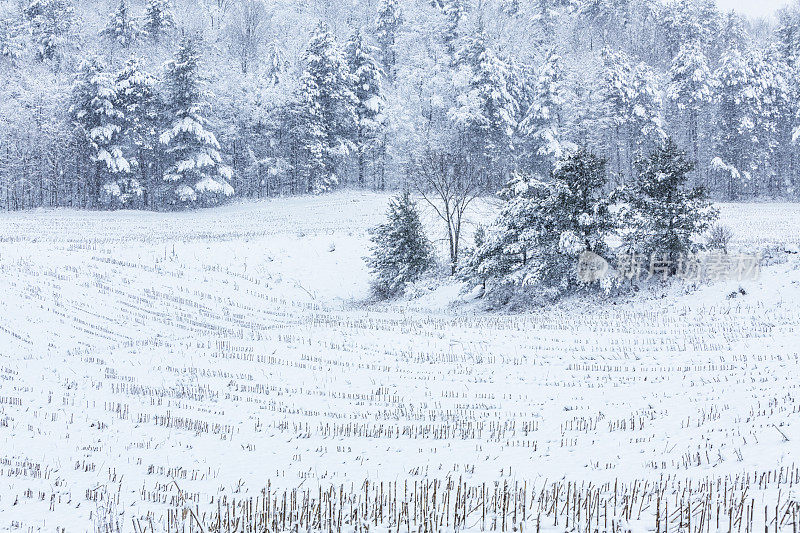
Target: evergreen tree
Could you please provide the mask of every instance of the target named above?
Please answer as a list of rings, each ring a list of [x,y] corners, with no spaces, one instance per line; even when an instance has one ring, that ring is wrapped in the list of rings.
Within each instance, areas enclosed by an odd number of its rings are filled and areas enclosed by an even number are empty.
[[[727,49],[731,49],[742,50],[746,48],[749,37],[745,26],[745,22],[739,14],[732,10],[724,16],[721,32],[719,37],[724,46],[722,53]]]
[[[159,136],[160,143],[163,147],[168,163],[163,179],[168,188],[167,200],[171,205],[178,206],[195,204],[210,205],[234,194],[234,190],[229,183],[232,177],[232,170],[223,163],[219,152],[220,146],[214,134],[205,128],[209,123],[203,114],[207,107],[200,72],[199,58],[194,41],[186,36],[181,42],[174,59],[168,63],[166,78],[168,98],[166,108],[172,119],[170,127]]]
[[[0,58],[7,58],[14,62],[21,56],[24,46],[22,40],[22,26],[15,20],[10,18],[0,19]]]
[[[646,63],[640,62],[633,69],[631,75],[631,100],[629,106],[630,127],[632,135],[629,141],[629,150],[637,156],[644,152],[648,151],[662,142],[666,136],[662,113],[662,99],[656,75]]]
[[[364,187],[366,180],[366,156],[369,149],[375,146],[380,134],[384,103],[381,91],[381,76],[380,69],[374,57],[374,50],[364,40],[358,29],[346,44],[345,53],[352,79],[356,121],[355,147],[357,155],[358,169],[358,185]]]
[[[701,15],[696,12],[693,0],[671,0],[662,7],[660,15],[658,19],[666,47],[666,56],[667,60],[676,58],[687,44],[692,44],[702,49],[704,30],[701,24]]]
[[[619,180],[624,182],[625,178],[629,173],[628,164],[630,160],[628,149],[630,136],[629,119],[629,112],[633,98],[634,90],[631,83],[631,76],[632,68],[626,54],[622,52],[616,52],[608,48],[602,51],[603,65],[603,88],[601,94],[605,124],[605,130],[608,137],[608,152],[611,158],[612,166]]]
[[[518,173],[497,193],[504,202],[497,218],[489,229],[484,231],[476,240],[474,249],[460,269],[463,280],[478,281],[483,285],[484,294],[492,298],[506,297],[508,292],[513,292],[526,283],[530,274],[529,268],[539,268],[534,260],[540,237],[539,228],[538,209],[548,190],[544,180],[528,174]]]
[[[688,42],[682,46],[679,52],[673,61],[669,74],[670,81],[667,93],[670,100],[676,105],[679,115],[683,120],[685,127],[684,133],[687,143],[690,147],[693,160],[698,161],[701,156],[701,122],[713,100],[715,81],[709,68],[707,59],[697,42]]]
[[[518,105],[509,90],[509,73],[507,65],[497,57],[487,45],[485,36],[480,34],[475,38],[470,40],[458,55],[459,61],[470,73],[468,84],[463,93],[458,95],[457,103],[449,112],[450,119],[461,128],[463,141],[469,152],[476,157],[485,183],[489,186],[500,177],[503,183],[506,179],[505,174],[513,146],[512,142],[515,129]]]
[[[538,26],[540,30],[542,42],[552,42],[555,24],[559,14],[556,8],[556,0],[535,0],[533,7],[534,14],[532,19]]]
[[[142,69],[141,62],[135,58],[130,58],[115,78],[115,106],[122,114],[120,138],[124,139],[124,152],[143,190],[145,205],[154,205],[154,197],[157,187],[156,178],[158,174],[158,142],[160,122],[160,114],[162,107],[157,89],[157,79]]]
[[[605,161],[593,155],[584,148],[561,160],[548,180],[522,175],[518,176],[500,193],[506,202],[493,228],[489,231],[484,244],[476,249],[466,268],[467,274],[487,284],[487,292],[505,289],[517,290],[532,286],[549,289],[557,294],[583,287],[577,272],[579,254],[588,251],[600,255],[606,253],[605,238],[613,228],[614,224],[609,209],[610,200],[603,195],[606,182]]]
[[[671,139],[667,139],[652,154],[637,161],[638,177],[634,184],[627,189],[626,194],[628,208],[622,217],[629,229],[624,237],[629,252],[643,254],[650,260],[668,263],[670,273],[675,273],[681,257],[698,249],[695,238],[703,233],[716,218],[716,212],[707,200],[703,188],[687,189],[688,176],[694,166]]]
[[[299,101],[305,124],[300,132],[304,155],[302,163],[307,192],[322,192],[339,184],[337,170],[339,163],[350,151],[353,145],[352,140],[356,124],[355,106],[356,100],[352,90],[352,78],[346,61],[327,26],[321,22],[315,30],[304,56],[305,69],[301,79]]]
[[[134,18],[130,15],[127,0],[120,0],[117,9],[112,15],[108,23],[102,32],[102,34],[113,42],[124,48],[128,48],[141,33]]]
[[[380,47],[383,71],[389,81],[393,83],[395,76],[396,54],[395,46],[398,32],[403,22],[401,10],[397,0],[382,0],[378,10],[377,25],[377,40]]]
[[[372,255],[367,260],[370,268],[375,277],[373,288],[375,294],[381,298],[390,298],[398,295],[403,291],[405,284],[418,280],[434,263],[432,249],[427,239],[415,205],[408,192],[399,195],[390,202],[387,222],[380,225],[372,231]]]
[[[790,66],[795,66],[800,55],[800,9],[796,6],[787,6],[778,10],[778,25],[776,31],[777,45],[780,52],[783,57]]]
[[[460,36],[460,27],[461,21],[465,13],[465,9],[463,4],[463,0],[442,0],[441,8],[445,18],[445,26],[442,34],[442,38],[445,44],[446,51],[451,58],[454,58],[458,49],[457,42]]]
[[[144,18],[143,31],[149,35],[151,39],[158,41],[173,28],[175,24],[171,1],[169,0],[147,0],[147,4]]]
[[[785,60],[777,48],[773,47],[764,54],[763,60],[759,62],[760,77],[764,82],[761,89],[763,110],[763,119],[759,128],[769,148],[769,153],[763,156],[764,161],[761,166],[769,168],[768,179],[766,186],[768,195],[790,195],[797,190],[798,181],[795,166],[795,148],[792,142],[793,131],[798,116],[800,97],[794,75],[794,71]]]
[[[756,154],[760,140],[758,129],[760,108],[759,89],[760,80],[756,79],[752,58],[746,57],[736,49],[728,49],[722,57],[716,75],[719,84],[718,93],[718,125],[716,154],[712,164],[715,169],[724,169],[727,176],[727,197],[732,200],[738,198],[745,188],[752,185],[752,173],[755,169],[756,161]]]
[[[72,88],[70,114],[79,135],[79,143],[85,156],[92,164],[86,165],[90,201],[94,204],[101,200],[107,203],[126,203],[142,191],[135,180],[130,180],[131,166],[123,153],[120,124],[125,116],[115,105],[116,94],[112,78],[105,71],[105,67],[98,58],[90,58],[82,63]]]
[[[539,71],[533,89],[532,102],[519,125],[524,163],[524,167],[535,173],[545,176],[552,170],[555,163],[563,154],[562,120],[565,102],[562,58],[551,50]]]
[[[57,59],[65,46],[69,43],[75,23],[75,11],[69,0],[32,0],[25,9],[24,14],[29,23],[36,51],[36,57],[40,60],[48,60]]]
[[[604,108],[609,149],[614,170],[622,183],[628,181],[634,173],[633,164],[639,154],[660,142],[664,138],[663,124],[661,114],[662,102],[655,75],[650,67],[643,62],[631,67],[628,57],[620,52],[613,52],[607,49],[603,52],[604,66],[604,87],[601,94]]]

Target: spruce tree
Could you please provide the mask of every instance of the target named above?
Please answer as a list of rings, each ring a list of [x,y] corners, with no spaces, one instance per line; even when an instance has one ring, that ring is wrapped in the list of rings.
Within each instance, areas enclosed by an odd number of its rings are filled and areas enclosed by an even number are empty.
[[[345,53],[352,78],[352,90],[355,100],[356,131],[354,139],[358,166],[358,185],[364,187],[366,180],[366,157],[368,150],[376,145],[382,125],[382,115],[384,104],[381,88],[381,76],[380,69],[374,57],[374,50],[364,40],[361,33],[358,29],[346,44]]]
[[[219,152],[220,146],[214,134],[206,129],[208,122],[203,113],[208,109],[202,85],[199,57],[194,41],[186,36],[181,42],[174,59],[168,63],[166,76],[167,94],[166,110],[172,118],[170,127],[161,134],[159,138],[167,159],[166,170],[163,175],[163,181],[167,188],[167,202],[174,206],[183,206],[195,204],[211,205],[233,195],[234,191],[230,184],[232,170],[223,163]]]
[[[513,146],[513,135],[517,126],[518,102],[509,90],[509,68],[488,46],[485,35],[480,34],[474,38],[470,39],[457,55],[457,61],[470,72],[468,84],[458,96],[456,104],[449,111],[449,116],[454,123],[460,127],[464,144],[472,155],[480,168],[481,176],[485,184],[497,188],[508,179],[506,173]]]
[[[657,80],[657,76],[646,63],[641,62],[634,66],[631,75],[631,85],[632,91],[629,112],[632,136],[629,142],[631,146],[630,150],[635,152],[636,156],[651,149],[663,141],[666,136],[662,114],[662,101],[661,92]]]
[[[148,0],[145,13],[143,28],[144,32],[153,40],[158,41],[172,29],[175,25],[174,17],[170,0]]]
[[[458,49],[457,42],[460,36],[460,25],[465,13],[464,5],[462,4],[463,0],[442,0],[441,5],[441,9],[445,17],[445,25],[442,34],[442,38],[444,42],[446,51],[451,58],[455,58],[456,53]]]
[[[759,96],[761,80],[755,79],[753,59],[745,56],[737,49],[728,49],[721,58],[716,77],[719,83],[718,92],[716,150],[712,167],[726,170],[726,194],[729,200],[736,200],[751,183],[752,173],[755,168],[755,157],[760,139],[757,129],[761,107]]]
[[[629,173],[628,165],[630,158],[626,149],[628,145],[627,140],[630,136],[629,125],[629,114],[630,106],[633,96],[633,88],[631,82],[632,67],[626,53],[605,48],[601,53],[603,61],[603,86],[600,93],[604,118],[604,128],[607,139],[607,149],[611,163],[612,171],[622,183]]]
[[[530,273],[529,269],[538,267],[532,260],[538,247],[540,235],[536,229],[538,222],[537,215],[540,202],[546,195],[547,187],[540,177],[518,172],[497,194],[504,202],[496,219],[488,230],[484,229],[480,235],[476,235],[475,247],[460,269],[462,278],[466,280],[481,282],[486,295],[495,298],[507,290],[513,292],[522,286]]]
[[[396,53],[395,46],[398,32],[403,22],[401,11],[397,0],[382,0],[378,10],[377,23],[377,40],[380,47],[383,71],[389,81],[393,83],[395,76]]]
[[[34,42],[36,56],[40,61],[58,59],[64,48],[69,42],[75,25],[75,13],[74,8],[69,0],[32,0],[25,9],[24,14],[30,25],[32,38]]]
[[[563,151],[562,122],[565,102],[564,75],[561,57],[551,50],[539,71],[533,89],[532,102],[519,126],[519,130],[522,136],[522,156],[524,160],[524,167],[530,171],[545,176],[552,170],[555,162],[562,157]]]
[[[79,144],[89,163],[86,167],[90,202],[95,205],[99,202],[125,204],[142,192],[136,180],[131,180],[131,166],[123,151],[120,125],[124,117],[123,112],[115,106],[116,95],[113,79],[105,71],[105,66],[98,58],[89,58],[82,63],[73,85],[70,112],[73,123],[79,133]]]
[[[152,206],[157,187],[156,178],[158,170],[158,142],[160,122],[160,114],[162,107],[155,77],[143,70],[141,63],[137,58],[131,58],[117,74],[115,80],[115,106],[123,115],[120,124],[121,130],[120,134],[124,142],[124,152],[143,190],[145,205]]]
[[[0,58],[8,58],[12,63],[20,58],[24,47],[22,40],[23,29],[21,24],[17,21],[11,18],[0,19]]]
[[[709,67],[707,58],[698,42],[687,42],[680,49],[672,64],[669,74],[670,81],[667,91],[668,98],[674,103],[685,126],[685,135],[686,143],[690,146],[692,158],[696,161],[700,160],[702,129],[703,121],[706,112],[713,101],[715,81]]]
[[[380,298],[392,298],[403,292],[406,283],[417,281],[434,263],[432,248],[426,237],[416,206],[409,193],[405,192],[390,200],[387,222],[372,230],[372,253],[367,262],[374,276],[373,291]]]
[[[675,274],[680,256],[697,251],[699,245],[694,242],[713,222],[717,215],[706,198],[703,188],[687,188],[688,176],[694,167],[671,138],[666,140],[650,154],[637,160],[638,176],[634,184],[626,189],[626,210],[622,215],[626,228],[624,239],[627,250],[632,253],[643,254],[648,261],[652,259],[667,262],[670,272]]]
[[[796,6],[787,6],[778,10],[778,25],[775,31],[776,33],[778,50],[790,67],[794,67],[800,57],[800,9]]]
[[[614,222],[609,210],[610,200],[604,193],[606,182],[605,162],[584,148],[559,160],[555,170],[547,179],[519,174],[500,192],[505,203],[496,222],[487,234],[484,244],[477,249],[465,268],[468,277],[486,283],[488,293],[547,289],[556,295],[584,287],[578,275],[579,254],[589,251],[602,256],[607,252],[604,238],[614,229]]]
[[[140,35],[140,31],[135,20],[130,14],[127,0],[120,0],[117,8],[113,14],[102,32],[103,35],[114,43],[124,48],[129,47],[135,40]]]
[[[356,100],[352,90],[352,78],[345,58],[326,24],[320,23],[316,28],[304,56],[305,69],[300,81],[299,103],[304,123],[300,132],[303,155],[301,165],[306,181],[306,192],[317,193],[333,188],[339,183],[338,168],[341,161],[352,150],[356,119],[355,110]]]

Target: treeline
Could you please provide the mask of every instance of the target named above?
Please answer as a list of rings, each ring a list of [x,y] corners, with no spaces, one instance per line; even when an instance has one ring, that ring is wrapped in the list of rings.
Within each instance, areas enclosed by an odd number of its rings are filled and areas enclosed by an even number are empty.
[[[319,192],[347,184],[378,189],[405,186],[436,160],[480,183],[482,192],[496,192],[515,174],[549,177],[557,160],[585,147],[608,161],[604,169],[608,189],[631,184],[637,177],[636,161],[671,137],[695,164],[688,184],[705,187],[713,198],[796,197],[800,180],[797,163],[800,7],[782,9],[778,24],[746,20],[733,13],[719,13],[712,0],[363,0],[345,5],[327,0],[299,3],[288,0],[112,0],[107,3],[73,0],[1,0],[0,5],[0,66],[4,81],[0,90],[0,205],[8,210],[44,206],[169,208],[213,204],[233,195],[248,197]]]

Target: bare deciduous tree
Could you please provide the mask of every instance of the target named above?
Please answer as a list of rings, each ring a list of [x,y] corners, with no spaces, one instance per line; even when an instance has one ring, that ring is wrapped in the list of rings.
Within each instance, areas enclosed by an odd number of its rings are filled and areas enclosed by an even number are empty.
[[[414,165],[411,182],[413,187],[434,210],[446,225],[451,273],[455,274],[458,264],[461,236],[465,213],[470,204],[483,192],[482,182],[479,178],[477,170],[464,153],[460,152],[451,153],[443,151],[427,150],[424,154]]]
[[[239,60],[242,73],[247,74],[258,58],[267,33],[265,27],[269,18],[268,12],[263,0],[242,0],[236,6],[230,18],[227,29],[230,35],[230,40],[232,51]]]

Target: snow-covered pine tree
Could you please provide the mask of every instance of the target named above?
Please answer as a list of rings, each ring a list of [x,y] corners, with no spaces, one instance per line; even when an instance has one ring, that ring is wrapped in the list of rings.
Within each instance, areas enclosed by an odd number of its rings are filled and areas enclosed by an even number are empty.
[[[366,156],[370,149],[374,148],[379,138],[382,126],[384,102],[381,87],[381,73],[380,68],[374,56],[375,50],[364,39],[360,31],[357,29],[345,45],[345,54],[352,78],[353,92],[355,99],[356,131],[354,140],[358,167],[358,183],[360,187],[364,187],[366,180],[367,161]]]
[[[651,67],[643,62],[639,62],[633,69],[631,73],[631,87],[632,91],[629,111],[631,130],[632,134],[631,139],[632,143],[629,147],[629,151],[636,157],[643,153],[647,153],[662,142],[666,136],[662,112],[662,98],[656,74]]]
[[[795,169],[795,147],[792,141],[793,132],[800,109],[798,105],[800,94],[794,80],[794,71],[775,46],[763,53],[757,64],[757,76],[762,80],[760,89],[762,108],[759,133],[764,139],[762,145],[768,146],[768,153],[763,153],[760,167],[769,169],[766,176],[766,193],[771,196],[790,195],[796,192],[799,182]]]
[[[555,24],[559,14],[557,8],[557,0],[535,0],[532,7],[533,13],[532,21],[536,23],[541,33],[541,42],[552,42]]]
[[[519,142],[523,168],[533,173],[545,176],[549,174],[555,163],[563,154],[562,119],[564,112],[565,98],[563,60],[554,50],[550,50],[543,64],[537,74],[533,89],[532,101],[519,125],[521,138]]]
[[[509,91],[508,66],[498,58],[488,46],[485,34],[479,34],[475,37],[470,39],[457,55],[458,64],[469,70],[469,81],[463,92],[457,96],[456,104],[448,112],[449,118],[461,129],[463,142],[480,168],[481,177],[487,188],[498,187],[508,180],[508,167],[513,146],[513,135],[517,125],[518,103]]]
[[[604,68],[604,83],[601,93],[604,110],[608,148],[613,169],[620,182],[624,183],[630,180],[634,172],[633,166],[636,156],[661,142],[664,136],[661,112],[662,102],[655,75],[648,65],[642,62],[632,67],[629,58],[622,52],[614,52],[606,48],[603,52]]]
[[[451,58],[455,58],[456,53],[458,50],[458,42],[460,35],[460,25],[465,13],[465,8],[463,4],[463,0],[442,0],[441,8],[445,18],[444,28],[442,34],[442,38],[445,44],[445,48],[448,54]]]
[[[669,100],[675,104],[679,115],[685,125],[682,129],[683,137],[690,148],[691,157],[695,161],[705,160],[701,151],[701,138],[703,134],[702,122],[709,107],[713,103],[715,80],[709,67],[707,58],[697,42],[687,42],[681,48],[674,60],[668,74],[669,82],[667,93]],[[704,166],[701,162],[698,167],[700,174],[704,173]]]
[[[614,36],[625,34],[619,30],[628,24],[628,9],[631,4],[630,0],[581,0],[577,2],[566,0],[562,4],[568,8],[575,8],[578,20],[588,27],[590,49],[594,49],[596,43],[595,38],[596,34],[600,33],[600,47],[606,47]]]
[[[538,264],[533,261],[541,237],[538,224],[538,210],[541,200],[547,196],[548,190],[546,183],[539,178],[526,173],[515,173],[511,180],[497,193],[504,203],[495,221],[475,242],[475,247],[467,257],[460,269],[460,274],[463,280],[481,283],[485,296],[493,300],[508,300],[538,268]]]
[[[537,251],[542,281],[562,291],[578,288],[582,285],[577,273],[579,255],[587,251],[603,256],[608,251],[604,240],[613,229],[614,222],[609,210],[610,201],[605,192],[607,182],[606,161],[582,147],[577,151],[564,157],[558,164],[548,185],[548,192],[539,205],[537,223],[541,237],[540,241],[541,249]]]
[[[671,0],[660,6],[658,13],[658,24],[662,30],[666,47],[666,59],[669,60],[676,57],[687,43],[691,43],[699,47],[702,43],[703,31],[693,0]]]
[[[719,52],[722,53],[727,49],[731,49],[744,50],[747,46],[749,38],[743,17],[733,10],[731,10],[724,15],[721,25],[721,33],[718,40],[724,43],[724,48]]]
[[[724,35],[724,29],[725,21],[718,8],[716,0],[695,0],[693,13],[694,25],[697,29],[697,39],[708,49],[713,48],[714,42],[719,39],[721,34]],[[738,16],[734,11],[734,16]]]
[[[32,0],[24,10],[24,15],[29,23],[37,58],[42,61],[47,60],[57,59],[65,46],[70,42],[75,24],[75,13],[74,8],[69,0]]]
[[[786,6],[778,10],[778,25],[776,29],[776,36],[778,49],[789,65],[794,67],[800,57],[800,9],[796,6]]]
[[[687,188],[688,176],[693,166],[672,139],[668,138],[648,156],[640,158],[637,162],[638,176],[635,182],[625,191],[627,209],[621,216],[626,228],[624,239],[625,246],[632,253],[644,254],[649,260],[652,256],[656,262],[668,262],[670,272],[674,274],[683,255],[697,251],[696,237],[702,234],[716,218],[717,214],[708,201],[702,188]]]
[[[630,174],[629,164],[631,160],[629,150],[631,136],[630,125],[630,111],[634,93],[631,80],[632,67],[628,58],[624,52],[612,50],[606,47],[601,54],[603,61],[603,87],[601,91],[601,99],[604,117],[604,128],[607,139],[607,153],[609,154],[613,171],[619,181],[623,183]]]
[[[145,15],[142,29],[153,40],[158,41],[171,30],[175,26],[175,22],[172,7],[171,0],[147,0]]]
[[[4,18],[0,20],[0,58],[7,58],[14,62],[20,57],[24,48],[22,37],[23,29],[18,21],[12,18]]]
[[[545,180],[534,176],[518,175],[500,192],[505,203],[498,218],[488,232],[484,244],[477,248],[461,272],[471,279],[484,282],[489,295],[495,292],[507,301],[515,292],[524,292],[532,287],[538,292],[544,289],[554,296],[583,286],[577,271],[579,255],[587,250],[602,256],[606,251],[605,238],[615,226],[608,208],[610,201],[604,194],[606,179],[605,161],[593,155],[584,148],[562,158],[550,177]]]
[[[372,284],[374,293],[381,298],[392,298],[402,293],[406,284],[417,280],[434,265],[432,248],[425,236],[424,231],[416,206],[409,193],[405,192],[390,200],[387,222],[372,230],[372,241],[371,256],[366,259],[375,279]]]
[[[207,108],[200,70],[199,56],[193,38],[183,37],[173,60],[167,64],[166,82],[167,94],[166,110],[171,118],[169,127],[160,135],[159,139],[168,162],[162,179],[168,190],[165,201],[173,206],[200,205],[213,205],[235,193],[231,186],[232,170],[224,164],[219,152],[220,146],[214,134],[207,129],[208,121],[203,114]]]
[[[753,69],[753,59],[745,56],[736,48],[730,48],[722,55],[716,75],[719,84],[717,94],[717,129],[715,155],[712,161],[712,168],[725,175],[727,183],[724,189],[728,199],[735,200],[752,185],[756,154],[760,140],[757,130],[761,108],[759,98],[759,82]]]
[[[315,29],[304,56],[305,69],[301,78],[299,100],[304,123],[300,132],[303,155],[301,163],[302,173],[306,178],[306,192],[318,193],[333,188],[339,183],[338,168],[340,161],[352,150],[356,119],[355,110],[356,100],[352,90],[352,78],[345,57],[325,23],[320,23]]]
[[[148,206],[155,206],[155,197],[158,187],[158,151],[159,147],[160,113],[162,106],[157,88],[157,79],[143,69],[140,60],[131,57],[116,75],[115,82],[115,108],[121,111],[122,117],[120,124],[125,156],[131,164],[132,170],[142,187],[144,204]]]
[[[96,206],[99,202],[115,205],[124,204],[142,193],[137,181],[131,178],[131,165],[123,153],[120,124],[124,117],[122,111],[115,107],[116,94],[113,79],[106,73],[104,64],[97,58],[89,58],[82,63],[72,88],[70,114],[79,136],[78,143],[90,164],[86,165],[88,188],[91,203]]]
[[[101,33],[104,36],[113,43],[125,48],[129,47],[139,36],[141,32],[135,19],[130,13],[127,0],[120,0],[116,9],[111,15],[110,19]]]
[[[377,41],[380,47],[382,65],[384,73],[389,81],[393,83],[395,76],[396,53],[395,46],[398,33],[403,21],[402,14],[398,0],[381,0],[378,10],[376,29]]]

